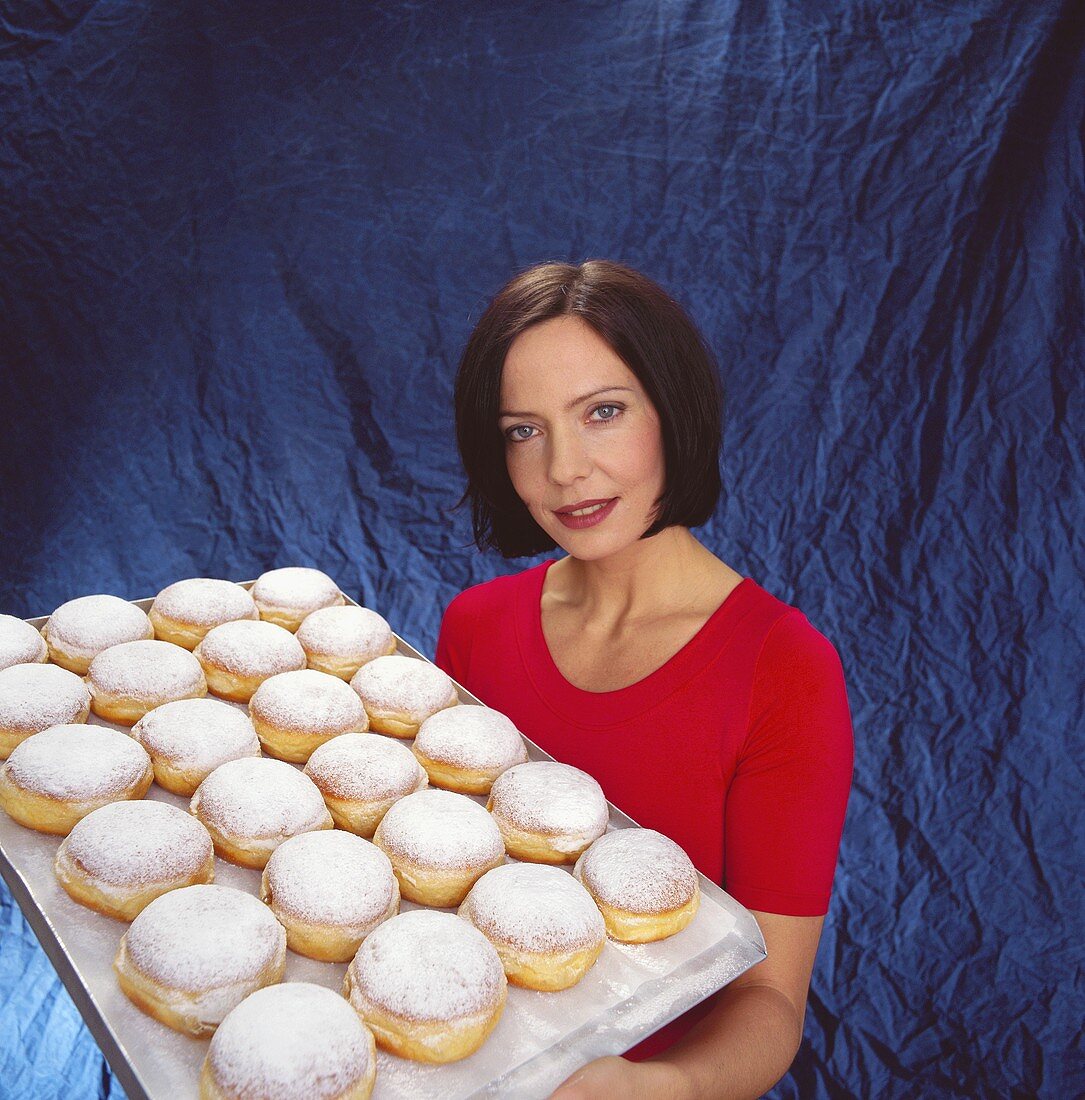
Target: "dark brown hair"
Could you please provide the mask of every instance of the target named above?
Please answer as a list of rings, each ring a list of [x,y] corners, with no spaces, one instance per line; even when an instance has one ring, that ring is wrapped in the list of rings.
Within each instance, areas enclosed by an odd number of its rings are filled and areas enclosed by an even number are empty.
[[[719,469],[722,397],[716,365],[710,348],[682,307],[654,282],[629,267],[607,260],[589,260],[579,265],[543,262],[517,275],[496,294],[470,335],[454,382],[457,443],[467,477],[467,487],[457,506],[471,502],[474,539],[480,549],[494,548],[507,558],[539,554],[557,545],[536,522],[513,488],[506,465],[506,441],[498,426],[501,375],[508,350],[516,337],[533,325],[565,314],[580,317],[603,339],[636,376],[659,415],[665,460],[665,486],[654,521],[641,537],[647,538],[672,525],[695,527],[709,520],[722,490]]]

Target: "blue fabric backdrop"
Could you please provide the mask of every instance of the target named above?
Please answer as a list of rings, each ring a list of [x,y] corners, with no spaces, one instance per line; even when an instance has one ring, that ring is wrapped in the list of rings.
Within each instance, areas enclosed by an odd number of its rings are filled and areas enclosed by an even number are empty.
[[[448,513],[461,487],[450,408],[453,367],[487,298],[517,269],[543,259],[615,258],[642,268],[682,300],[718,350],[728,396],[724,500],[702,536],[726,561],[804,611],[840,648],[855,716],[856,773],[836,887],[812,987],[805,1045],[775,1097],[1082,1095],[1082,640],[1082,408],[1084,8],[1078,0],[615,2],[135,3],[58,0],[8,9],[0,26],[0,203],[1,611],[31,617],[87,592],[146,597],[183,575],[249,578],[276,564],[315,564],[430,654],[444,604],[464,586],[528,565],[474,552],[466,515]],[[0,893],[0,1095],[38,1098],[118,1095],[118,1088],[7,892]]]

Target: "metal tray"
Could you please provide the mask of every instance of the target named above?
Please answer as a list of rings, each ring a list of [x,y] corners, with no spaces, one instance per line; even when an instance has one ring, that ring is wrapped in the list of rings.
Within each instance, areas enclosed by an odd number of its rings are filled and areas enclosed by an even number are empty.
[[[609,940],[595,966],[574,988],[552,994],[510,987],[506,1009],[497,1027],[479,1051],[458,1063],[432,1067],[379,1052],[374,1100],[437,1096],[444,1100],[487,1096],[545,1097],[572,1072],[595,1057],[621,1053],[720,988],[766,956],[764,942],[753,915],[717,886],[701,875],[702,902],[696,917],[684,931],[657,944],[623,945]],[[194,1100],[198,1093],[198,1074],[210,1040],[195,1040],[167,1028],[136,1008],[121,992],[111,968],[125,925],[74,903],[57,883],[51,865],[61,838],[22,828],[0,811],[0,872],[130,1099]],[[347,964],[320,963],[289,951],[284,981],[303,980],[340,990]],[[258,894],[260,873],[216,859],[216,882]],[[187,808],[187,800],[153,785],[146,796]],[[611,805],[609,829],[636,825],[630,818]],[[425,660],[424,656],[397,635],[398,653]],[[527,740],[531,760],[553,759]],[[457,684],[462,703],[479,704],[479,700]],[[40,629],[46,616],[26,620]],[[152,599],[132,601],[147,611]],[[91,714],[92,724],[112,725]],[[402,911],[419,907],[404,901]]]

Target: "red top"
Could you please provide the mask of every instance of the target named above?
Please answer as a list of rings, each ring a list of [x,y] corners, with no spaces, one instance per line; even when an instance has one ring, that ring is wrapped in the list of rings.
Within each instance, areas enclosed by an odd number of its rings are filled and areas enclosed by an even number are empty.
[[[557,759],[583,769],[599,781],[608,799],[642,826],[664,833],[684,848],[697,868],[749,909],[787,915],[816,916],[827,910],[852,773],[852,731],[841,664],[834,648],[799,611],[774,598],[751,579],[743,579],[679,653],[646,677],[618,691],[590,692],[571,685],[555,665],[541,627],[541,593],[549,562],[469,588],[450,602],[441,625],[435,662],[485,704],[507,715],[527,737]],[[663,1050],[710,1008],[710,999],[640,1044],[627,1055],[637,1060]]]

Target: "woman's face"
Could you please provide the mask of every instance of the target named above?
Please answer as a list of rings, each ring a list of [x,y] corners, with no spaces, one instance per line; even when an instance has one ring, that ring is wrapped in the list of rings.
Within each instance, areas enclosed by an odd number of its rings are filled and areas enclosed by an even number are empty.
[[[602,559],[635,543],[651,524],[665,485],[665,465],[659,418],[636,376],[590,326],[575,316],[563,316],[533,325],[514,340],[506,357],[501,379],[499,427],[504,436],[507,467],[513,486],[537,523],[571,556],[586,560]]]

